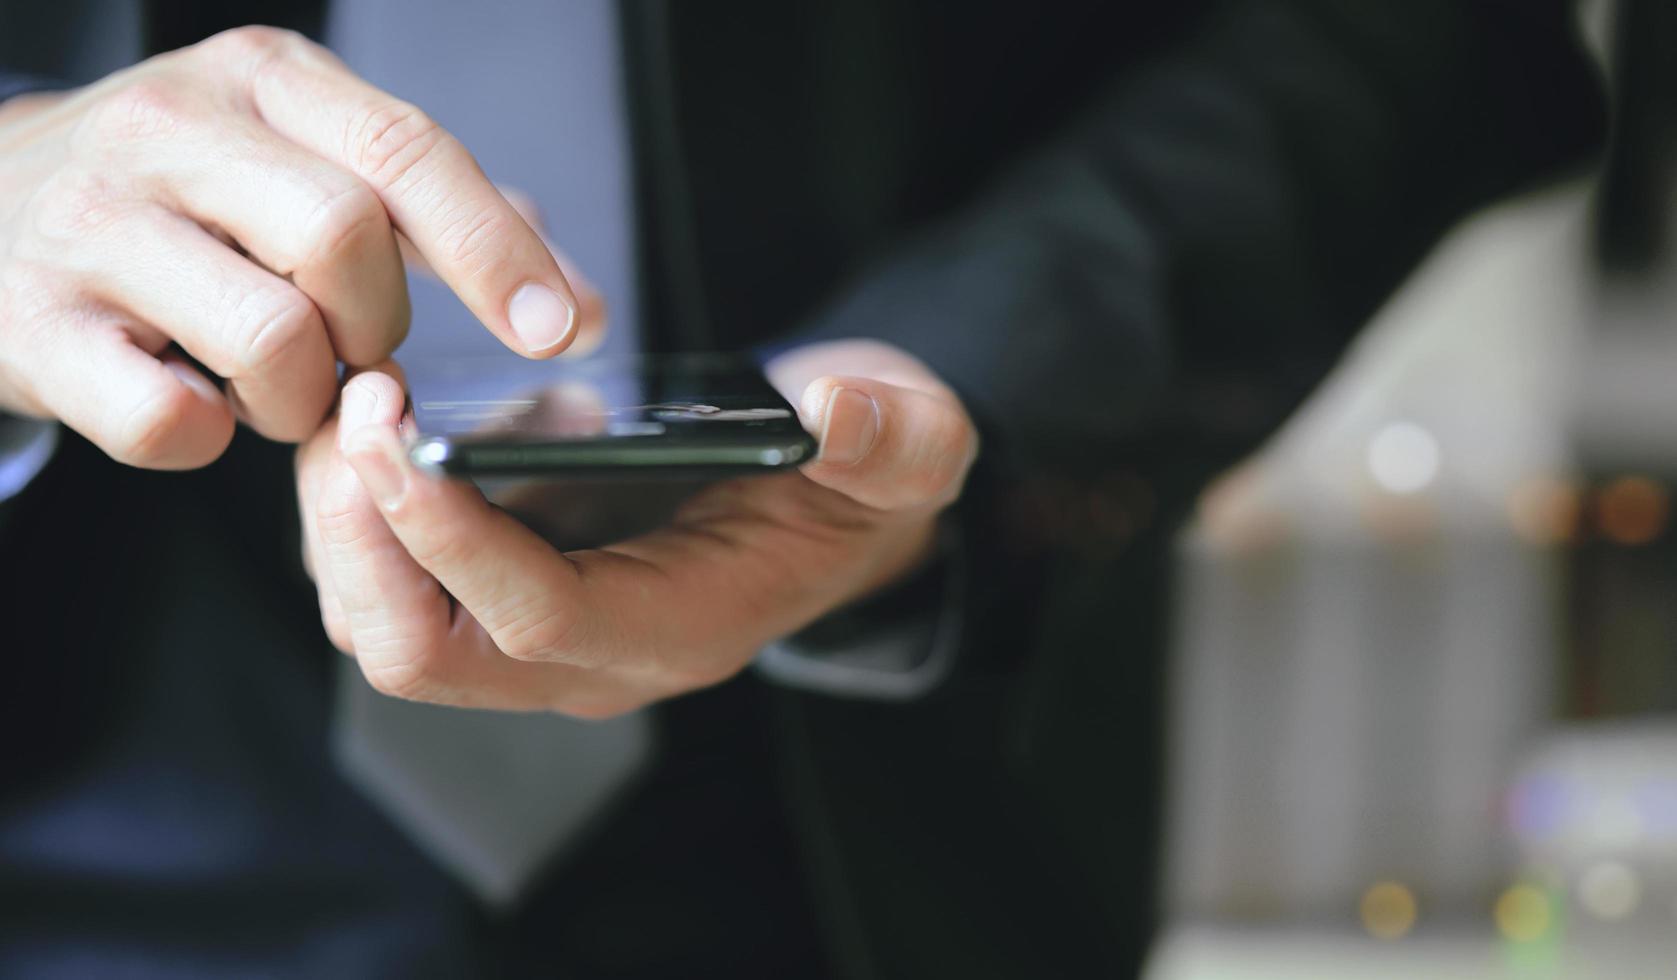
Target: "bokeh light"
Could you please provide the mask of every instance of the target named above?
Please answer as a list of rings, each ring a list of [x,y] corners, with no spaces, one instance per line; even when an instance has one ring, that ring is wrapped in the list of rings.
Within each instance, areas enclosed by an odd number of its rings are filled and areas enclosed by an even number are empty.
[[[1577,890],[1579,902],[1588,913],[1604,921],[1614,921],[1626,918],[1636,910],[1641,898],[1641,884],[1635,873],[1624,863],[1616,861],[1605,861],[1590,866],[1579,878]]]
[[[1389,492],[1396,494],[1414,493],[1428,486],[1436,477],[1440,467],[1441,455],[1437,441],[1429,431],[1411,422],[1393,422],[1378,430],[1370,441],[1367,451],[1367,466],[1376,483]]]
[[[1588,836],[1595,846],[1609,852],[1633,847],[1640,843],[1645,833],[1645,819],[1640,809],[1632,798],[1622,795],[1610,795],[1598,800],[1588,815],[1587,831]]]
[[[1549,895],[1542,889],[1531,883],[1519,883],[1508,888],[1499,895],[1493,907],[1493,915],[1498,933],[1508,940],[1523,943],[1538,941],[1547,934],[1555,922],[1553,903]]]
[[[1550,775],[1539,774],[1524,778],[1512,788],[1506,800],[1506,814],[1509,826],[1519,837],[1530,840],[1542,840],[1563,831],[1571,814],[1573,795],[1564,779]]]
[[[1385,940],[1400,939],[1412,930],[1417,920],[1418,907],[1414,894],[1407,886],[1395,881],[1381,881],[1373,884],[1363,893],[1359,906],[1360,917],[1365,930],[1374,937]]]
[[[1664,486],[1644,476],[1625,476],[1612,481],[1600,490],[1595,501],[1596,523],[1603,535],[1618,544],[1632,546],[1646,544],[1660,536],[1665,530],[1669,516],[1669,496]]]
[[[1227,472],[1209,484],[1198,500],[1199,515],[1209,540],[1230,554],[1248,555],[1280,550],[1294,533],[1294,529],[1283,512],[1271,504],[1263,482],[1260,467],[1244,463]]]
[[[1507,516],[1514,531],[1521,539],[1535,546],[1544,547],[1567,543],[1576,539],[1583,507],[1581,493],[1574,482],[1554,477],[1535,477],[1521,482],[1510,492],[1506,502]]]

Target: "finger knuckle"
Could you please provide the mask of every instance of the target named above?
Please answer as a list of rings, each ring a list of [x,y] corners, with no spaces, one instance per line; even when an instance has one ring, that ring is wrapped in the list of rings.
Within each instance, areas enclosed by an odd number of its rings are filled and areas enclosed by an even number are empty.
[[[85,241],[133,215],[140,203],[133,196],[126,193],[116,180],[91,168],[67,167],[47,179],[35,197],[34,232],[47,242],[55,243]]]
[[[355,170],[379,186],[387,187],[397,184],[446,143],[449,137],[441,127],[418,107],[403,101],[394,100],[377,105],[366,112],[350,127],[344,159],[353,161]]]
[[[363,675],[368,683],[375,691],[390,697],[412,701],[429,701],[436,699],[437,683],[430,670],[422,662],[370,665],[363,661],[362,666]]]
[[[264,61],[290,50],[310,44],[303,36],[294,31],[266,25],[245,25],[221,32],[199,43],[195,50],[216,64],[235,64]]]
[[[513,610],[492,633],[497,647],[507,656],[517,660],[536,662],[548,662],[566,659],[578,648],[579,618],[554,609]]]
[[[232,377],[248,377],[269,372],[290,353],[316,333],[323,332],[324,326],[319,313],[312,302],[300,291],[289,288],[253,291],[238,302],[234,320],[238,324],[233,345],[230,372]]]
[[[325,193],[302,223],[302,248],[290,272],[302,267],[331,264],[370,235],[388,234],[388,220],[382,203],[371,189],[358,180],[350,180],[344,186]]]
[[[192,117],[190,96],[184,85],[168,74],[137,78],[113,90],[97,101],[83,118],[87,134],[96,144],[105,145],[164,139],[178,135]]]

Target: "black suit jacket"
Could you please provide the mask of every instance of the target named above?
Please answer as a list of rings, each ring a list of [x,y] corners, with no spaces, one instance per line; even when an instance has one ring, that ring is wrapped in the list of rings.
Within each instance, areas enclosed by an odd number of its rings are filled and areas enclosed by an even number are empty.
[[[664,347],[744,346],[853,335],[881,337],[921,355],[961,392],[985,431],[985,455],[959,511],[967,587],[961,659],[941,688],[911,704],[840,701],[739,680],[664,708],[665,761],[646,787],[555,874],[552,890],[512,921],[483,923],[331,775],[320,742],[327,673],[309,594],[291,572],[294,526],[284,454],[245,435],[224,462],[193,476],[124,473],[75,446],[10,510],[4,575],[45,568],[7,589],[4,622],[72,624],[24,632],[10,737],[40,747],[7,783],[0,852],[30,874],[0,877],[1,927],[191,962],[533,966],[590,975],[800,974],[823,968],[841,976],[1099,976],[1132,973],[1151,929],[1165,542],[1205,477],[1250,448],[1298,402],[1401,273],[1464,208],[1583,159],[1603,134],[1597,87],[1570,35],[1567,4],[1532,0],[1280,0],[1162,5],[861,0],[816,4],[631,2],[623,5],[652,335]],[[191,832],[274,844],[285,859],[234,845],[193,871],[202,849],[158,847],[159,827],[130,817],[146,778],[215,792]],[[152,45],[167,48],[246,20],[318,25],[310,4],[152,3]],[[59,858],[33,860],[25,827],[64,828],[80,813],[107,814],[114,855],[64,830],[45,832]],[[233,924],[214,937],[181,924],[205,913],[205,901]],[[290,961],[280,934],[357,938],[306,940]],[[136,870],[125,847],[157,852]]]

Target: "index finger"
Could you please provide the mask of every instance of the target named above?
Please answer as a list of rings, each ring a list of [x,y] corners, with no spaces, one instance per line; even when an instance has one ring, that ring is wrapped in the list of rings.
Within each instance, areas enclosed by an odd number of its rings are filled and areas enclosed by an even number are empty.
[[[394,224],[474,314],[511,349],[530,356],[549,356],[563,350],[575,336],[579,306],[575,293],[544,243],[486,176],[466,147],[417,108],[361,80],[323,48],[278,32],[252,32],[235,36],[250,47],[249,92],[257,111],[276,132],[354,173],[380,197]]]

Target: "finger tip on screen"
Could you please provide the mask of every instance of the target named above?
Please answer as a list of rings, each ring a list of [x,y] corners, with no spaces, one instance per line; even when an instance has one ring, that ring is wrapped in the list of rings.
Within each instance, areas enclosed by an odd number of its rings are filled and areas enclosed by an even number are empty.
[[[579,306],[567,283],[561,287],[531,280],[523,284],[514,292],[507,304],[507,323],[518,345],[515,349],[531,359],[546,359],[560,354],[576,341],[580,323]]]

